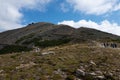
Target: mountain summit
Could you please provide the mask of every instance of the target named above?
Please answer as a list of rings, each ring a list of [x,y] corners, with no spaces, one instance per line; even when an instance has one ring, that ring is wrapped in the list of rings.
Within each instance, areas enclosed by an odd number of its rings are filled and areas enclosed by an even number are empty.
[[[40,23],[33,23],[29,24],[25,27],[17,29],[7,31],[0,33],[0,47],[2,48],[7,45],[11,45],[24,46],[28,47],[37,46],[41,47],[54,46],[67,43],[77,43],[85,41],[102,41],[100,42],[109,41],[119,41],[120,37],[115,35],[104,32],[97,30],[83,27],[76,29],[70,26],[66,25],[58,25],[50,23],[42,22],[38,22]]]
[[[97,30],[83,27],[76,29],[71,27],[67,25],[57,25],[49,23],[42,22],[40,23],[32,23],[28,25],[25,27],[0,33],[0,55],[0,67],[0,80],[5,80],[10,79],[15,80],[19,80],[24,79],[31,80],[80,80],[78,79],[85,80],[119,80],[120,78],[120,62],[119,64],[120,59],[119,55],[120,51],[120,37],[115,35],[104,32]]]
[[[31,39],[39,37],[41,37],[45,40],[52,39],[61,39],[63,37],[67,37],[77,39],[86,39],[86,40],[90,39],[101,40],[107,38],[112,39],[116,39],[120,38],[120,37],[115,35],[103,32],[98,30],[82,27],[78,29],[76,29],[66,25],[57,25],[50,23],[41,22],[37,23],[33,23],[29,24],[25,27],[17,29],[7,31],[0,33],[0,44],[16,44],[17,41],[19,43],[18,39],[19,41],[20,39],[21,41],[20,42]],[[23,39],[22,41],[21,39]]]

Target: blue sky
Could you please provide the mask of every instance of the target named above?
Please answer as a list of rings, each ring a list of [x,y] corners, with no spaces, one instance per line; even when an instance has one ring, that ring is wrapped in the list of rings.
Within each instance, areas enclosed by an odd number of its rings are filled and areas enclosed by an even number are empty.
[[[82,26],[86,27],[93,28],[103,31],[115,34],[120,35],[120,1],[118,0],[79,0],[18,0],[0,0],[0,12],[1,10],[0,17],[0,32],[7,30],[23,27],[28,24],[34,22],[50,22],[56,24],[66,24],[76,28],[78,28]]]

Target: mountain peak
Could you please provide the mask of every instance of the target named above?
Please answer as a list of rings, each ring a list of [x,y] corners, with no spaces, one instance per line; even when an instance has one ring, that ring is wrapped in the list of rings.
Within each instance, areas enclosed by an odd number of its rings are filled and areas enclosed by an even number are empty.
[[[62,39],[63,37],[68,38],[77,39],[81,40],[81,38],[84,38],[86,40],[102,40],[107,38],[112,39],[119,39],[120,37],[118,36],[107,33],[97,30],[89,28],[82,27],[77,29],[74,28],[70,26],[66,25],[58,25],[50,23],[44,22],[39,22],[37,23],[31,23],[27,25],[28,26],[22,28],[9,31],[3,32],[4,33],[0,33],[0,44],[16,44],[16,42],[20,41],[20,43],[18,44],[25,43],[23,42],[34,40],[36,38],[41,37],[43,41],[44,40],[51,40],[56,39],[54,40],[58,39]]]

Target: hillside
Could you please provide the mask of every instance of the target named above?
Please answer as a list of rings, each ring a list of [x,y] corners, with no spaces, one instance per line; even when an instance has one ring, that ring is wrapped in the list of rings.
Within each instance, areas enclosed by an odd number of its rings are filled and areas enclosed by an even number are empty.
[[[111,48],[107,48],[101,47],[97,45],[91,45],[88,43],[82,43],[80,44],[70,44],[53,47],[51,47],[45,48],[40,50],[40,52],[33,52],[35,51],[29,52],[16,53],[10,54],[0,55],[0,80],[43,80],[119,80],[120,78],[120,62],[119,64],[120,58],[120,49],[118,48],[115,49]]]
[[[85,42],[92,41],[94,40],[100,42],[118,42],[119,44],[120,40],[120,37],[115,35],[104,32],[98,30],[82,27],[78,29],[76,29],[66,25],[57,25],[50,23],[40,22],[38,23],[33,23],[29,24],[25,27],[17,29],[4,32],[0,33],[0,49],[2,49],[7,46],[11,45],[12,46],[17,46],[21,48],[22,46],[24,47],[33,48],[33,46],[45,47],[61,45],[61,44],[70,43],[79,43],[84,41]],[[18,51],[16,52],[22,51],[18,49],[14,51]],[[22,48],[23,52],[24,50]],[[10,51],[5,51],[8,52]]]
[[[97,30],[83,27],[76,29],[66,25],[57,25],[50,23],[41,22],[39,23],[32,23],[28,25],[25,27],[0,33],[0,80],[120,80],[120,62],[119,64],[120,58],[120,36],[115,35],[104,32]]]
[[[43,40],[47,40],[60,39],[64,37],[72,38],[77,39],[83,38],[87,40],[89,39],[93,39],[97,40],[98,38],[98,40],[107,38],[110,39],[119,39],[120,37],[115,35],[103,32],[98,30],[82,27],[78,29],[76,29],[66,25],[57,25],[50,23],[41,22],[39,23],[33,23],[29,24],[25,27],[17,29],[4,32],[0,33],[0,44],[17,44],[15,43],[19,44],[23,43],[23,42],[28,40],[28,41],[35,38],[39,38]]]

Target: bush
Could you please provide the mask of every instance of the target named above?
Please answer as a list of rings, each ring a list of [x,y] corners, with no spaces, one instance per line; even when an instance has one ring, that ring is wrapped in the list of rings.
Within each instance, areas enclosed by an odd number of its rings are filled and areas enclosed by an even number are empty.
[[[32,49],[30,48],[28,48],[24,46],[13,45],[9,45],[0,50],[0,54],[11,53],[16,52],[29,51]]]

